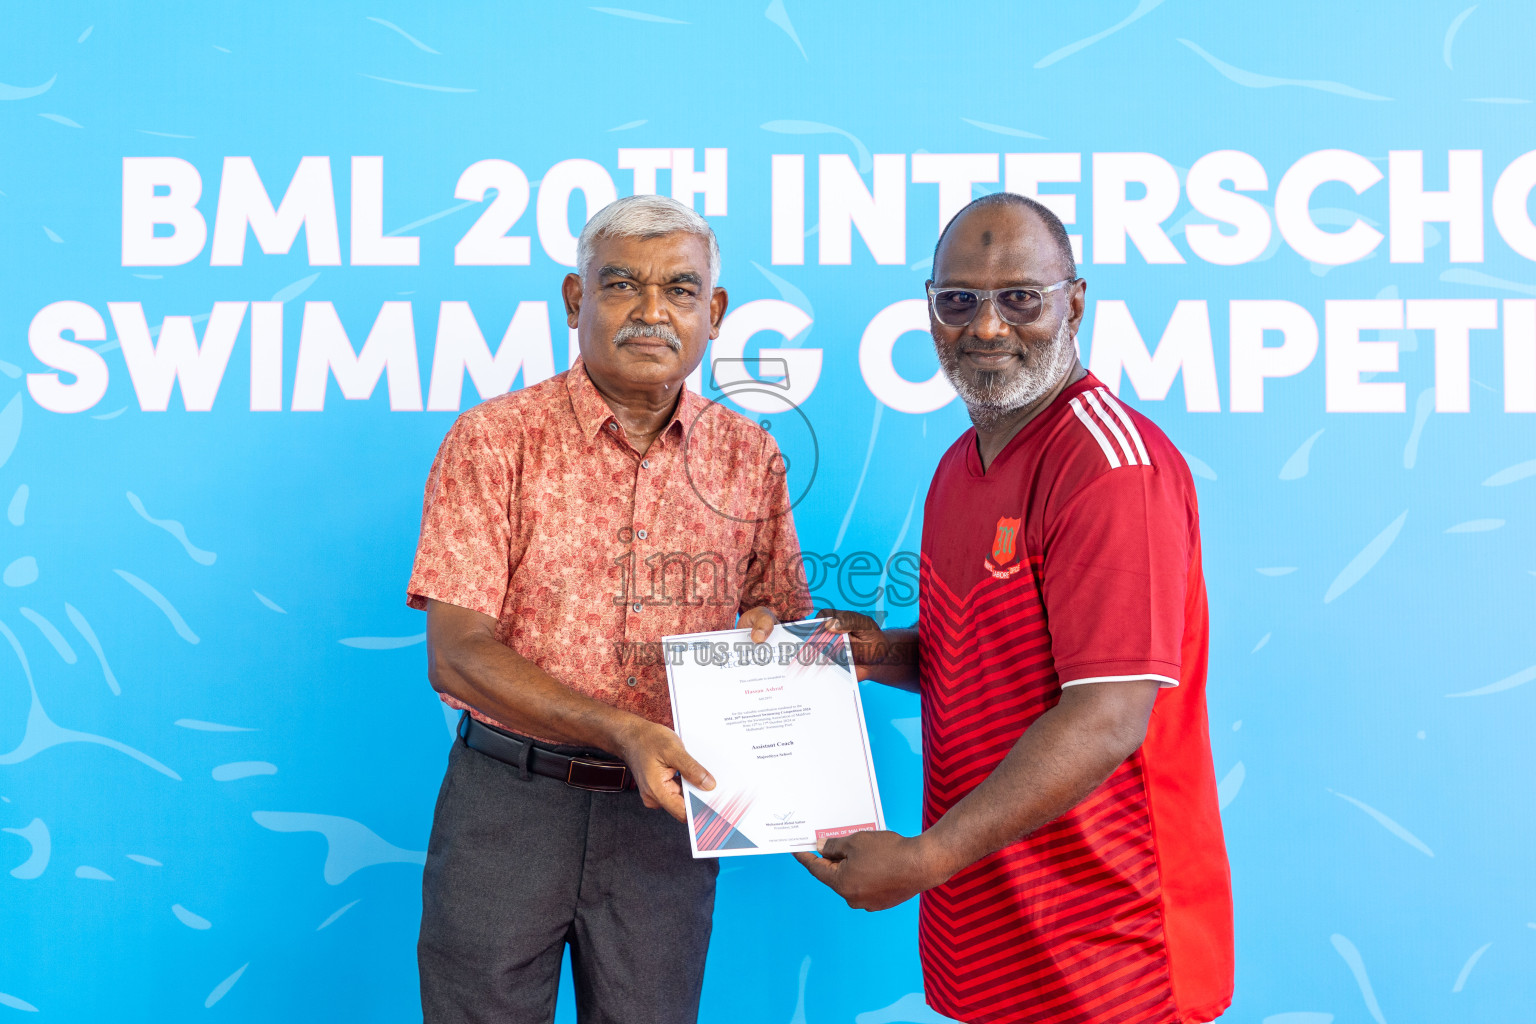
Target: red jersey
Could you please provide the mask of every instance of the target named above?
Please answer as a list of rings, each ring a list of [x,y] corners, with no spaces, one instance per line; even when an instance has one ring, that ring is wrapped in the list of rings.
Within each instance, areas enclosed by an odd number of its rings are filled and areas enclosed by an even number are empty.
[[[940,1012],[967,1022],[1052,1022],[1056,1024],[1181,1024],[1211,1021],[1229,1006],[1234,985],[1231,892],[1209,741],[1205,695],[1208,631],[1195,491],[1187,467],[1173,444],[1148,419],[1125,407],[1090,374],[1070,387],[1013,438],[984,474],[972,429],[942,457],[927,498],[922,543],[919,629],[925,782],[924,824],[927,828],[992,772],[1035,719],[1057,704],[1064,686],[1144,677],[1162,682],[1144,744],[1076,808],[921,896],[920,945],[928,1003]]]

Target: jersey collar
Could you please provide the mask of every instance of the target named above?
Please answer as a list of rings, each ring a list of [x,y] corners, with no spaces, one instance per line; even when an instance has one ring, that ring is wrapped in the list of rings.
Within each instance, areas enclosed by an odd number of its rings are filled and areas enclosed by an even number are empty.
[[[971,476],[980,479],[988,479],[995,475],[1000,465],[1016,451],[1031,443],[1031,439],[1039,437],[1067,411],[1069,402],[1079,394],[1103,385],[1091,372],[1085,372],[1084,377],[1062,389],[1048,406],[1026,424],[1005,446],[994,459],[990,468],[984,471],[981,463],[977,436],[974,426],[964,434],[966,467]]]

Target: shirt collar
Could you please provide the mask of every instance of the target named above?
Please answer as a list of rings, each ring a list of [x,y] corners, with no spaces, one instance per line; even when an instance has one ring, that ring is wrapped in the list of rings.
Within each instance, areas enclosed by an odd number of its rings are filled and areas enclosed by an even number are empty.
[[[966,464],[971,476],[979,478],[990,478],[995,476],[994,470],[1011,454],[1031,443],[1047,426],[1066,414],[1072,400],[1084,392],[1102,386],[1100,381],[1086,370],[1083,377],[1067,385],[1050,403],[1020,429],[994,458],[991,466],[983,470],[974,427],[965,435],[971,438],[966,450]]]
[[[594,437],[607,428],[608,423],[618,424],[612,410],[589,376],[579,355],[566,375],[565,383],[578,424],[584,437]],[[680,383],[680,395],[672,416],[660,437],[686,434],[707,402],[684,383]]]

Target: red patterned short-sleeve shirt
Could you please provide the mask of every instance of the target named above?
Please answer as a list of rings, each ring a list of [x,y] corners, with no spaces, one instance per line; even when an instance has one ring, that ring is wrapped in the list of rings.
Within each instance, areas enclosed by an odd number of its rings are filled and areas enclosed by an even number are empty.
[[[420,540],[407,593],[410,607],[425,608],[429,599],[495,616],[497,639],[579,693],[670,727],[670,705],[659,641],[665,635],[732,628],[740,611],[766,604],[784,621],[803,618],[811,608],[792,518],[784,462],[770,434],[751,421],[684,388],[671,422],[643,455],[636,451],[579,360],[565,373],[485,402],[460,415],[440,447],[426,484]],[[451,707],[466,707],[444,694]]]

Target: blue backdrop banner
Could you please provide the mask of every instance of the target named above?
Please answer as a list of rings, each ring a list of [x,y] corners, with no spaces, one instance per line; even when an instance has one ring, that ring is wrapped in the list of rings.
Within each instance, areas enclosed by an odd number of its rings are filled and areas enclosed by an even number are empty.
[[[10,5],[0,37],[0,580],[0,1018],[76,1020],[419,1020],[414,952],[423,851],[453,725],[424,676],[423,616],[404,605],[427,467],[458,410],[566,369],[574,347],[558,297],[584,218],[615,196],[658,191],[693,205],[718,232],[732,309],[697,384],[771,430],[788,456],[800,538],[819,600],[913,622],[923,498],[938,457],[968,424],[927,339],[923,290],[939,228],[973,196],[1004,189],[1042,197],[1069,225],[1089,292],[1080,348],[1091,369],[1183,449],[1199,487],[1212,622],[1210,722],[1237,904],[1237,999],[1225,1020],[1279,1023],[1516,1020],[1536,1007],[1535,786],[1526,755],[1536,717],[1536,246],[1531,7],[1517,4],[1227,4],[1121,0],[1065,5],[642,1],[644,10],[564,4],[381,3]],[[735,858],[723,867],[701,1019],[749,1024],[925,1024],[914,902],[876,916],[851,911],[787,857]],[[909,835],[919,827],[920,754],[917,698],[867,685],[864,698],[888,822]]]

